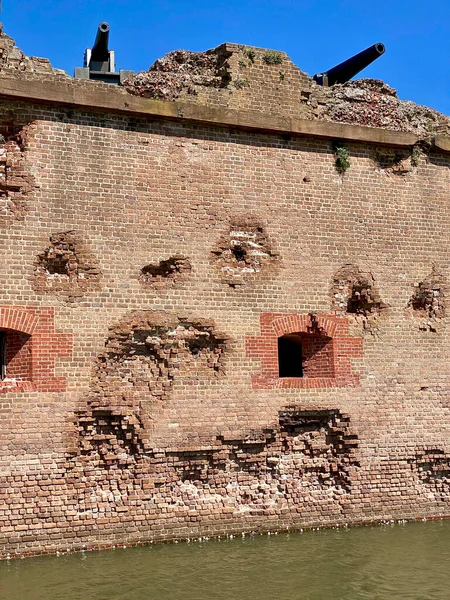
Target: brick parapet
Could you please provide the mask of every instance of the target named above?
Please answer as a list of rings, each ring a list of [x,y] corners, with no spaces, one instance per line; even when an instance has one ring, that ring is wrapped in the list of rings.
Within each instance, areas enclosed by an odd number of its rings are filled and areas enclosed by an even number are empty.
[[[12,100],[20,100],[48,105],[66,106],[93,111],[104,111],[119,114],[142,116],[213,126],[223,126],[258,132],[315,137],[323,139],[335,139],[396,147],[413,147],[419,138],[411,133],[337,123],[310,120],[286,116],[277,116],[255,111],[222,108],[179,102],[168,102],[131,96],[121,89],[96,82],[71,80],[62,82],[49,80],[43,81],[37,78],[26,80],[9,77],[0,77],[0,97]],[[434,143],[441,152],[447,152],[449,145],[445,136],[435,136]]]

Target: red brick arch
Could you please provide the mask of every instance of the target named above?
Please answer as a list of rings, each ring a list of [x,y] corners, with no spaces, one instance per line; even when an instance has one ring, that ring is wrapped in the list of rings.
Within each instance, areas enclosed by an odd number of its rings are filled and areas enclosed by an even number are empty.
[[[38,323],[38,316],[25,309],[9,307],[2,307],[0,310],[0,329],[9,329],[22,332],[32,336]]]
[[[274,332],[278,337],[282,336],[286,334],[295,332],[300,333],[308,333],[312,327],[311,314],[290,314],[274,319],[271,325]],[[334,336],[337,326],[336,321],[324,315],[316,315],[316,326],[324,333],[322,334],[332,338]]]

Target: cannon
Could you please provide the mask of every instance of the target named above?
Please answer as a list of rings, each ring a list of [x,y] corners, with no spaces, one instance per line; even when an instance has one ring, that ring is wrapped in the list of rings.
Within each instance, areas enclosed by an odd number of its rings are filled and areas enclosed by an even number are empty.
[[[116,73],[115,66],[115,54],[113,50],[109,50],[108,46],[110,27],[108,23],[104,22],[99,24],[94,44],[92,48],[87,48],[84,55],[84,67],[75,68],[74,78],[88,79],[102,81],[106,83],[117,84],[121,83],[125,78],[133,74],[135,71],[127,70],[120,70]]]
[[[385,45],[379,42],[367,48],[354,56],[335,66],[326,72],[316,74],[312,77],[318,84],[326,87],[331,86],[337,83],[345,83],[381,56],[385,51]]]
[[[94,44],[90,51],[90,56],[85,58],[85,62],[89,63],[84,65],[87,66],[94,72],[114,72],[115,65],[114,64],[114,51],[109,51],[108,48],[109,34],[110,28],[108,23],[103,22],[99,24]]]

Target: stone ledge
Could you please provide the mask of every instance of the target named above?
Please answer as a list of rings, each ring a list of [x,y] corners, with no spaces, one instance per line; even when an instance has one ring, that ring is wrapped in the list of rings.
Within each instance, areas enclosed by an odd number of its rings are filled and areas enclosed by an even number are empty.
[[[0,77],[0,97],[51,105],[68,106],[94,110],[185,121],[215,126],[225,126],[248,130],[286,135],[317,137],[324,139],[335,139],[397,147],[411,147],[418,141],[418,137],[411,133],[329,122],[308,120],[299,118],[269,115],[258,112],[215,108],[188,103],[168,102],[132,96],[124,90],[95,82],[59,81],[24,80]],[[450,138],[438,136],[433,140],[435,149],[445,152],[450,152]]]

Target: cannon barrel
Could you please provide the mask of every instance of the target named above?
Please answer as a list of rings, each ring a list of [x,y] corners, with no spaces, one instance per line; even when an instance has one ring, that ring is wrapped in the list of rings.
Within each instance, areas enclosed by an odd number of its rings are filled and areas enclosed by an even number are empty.
[[[354,56],[325,72],[314,75],[313,78],[319,85],[331,86],[337,83],[345,83],[378,58],[385,52],[385,45],[379,42],[367,48]]]
[[[100,62],[108,61],[109,57],[108,43],[109,35],[110,28],[108,23],[103,22],[99,24],[94,44],[91,51],[91,61]]]

